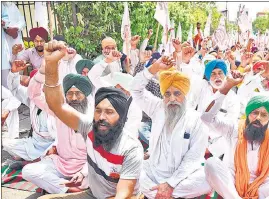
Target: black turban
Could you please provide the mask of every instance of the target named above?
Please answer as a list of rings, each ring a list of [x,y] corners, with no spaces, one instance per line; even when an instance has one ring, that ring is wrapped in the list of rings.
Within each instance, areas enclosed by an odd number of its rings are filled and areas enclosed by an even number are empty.
[[[69,74],[65,76],[63,80],[63,86],[65,94],[66,94],[69,89],[73,86],[74,86],[80,90],[86,97],[92,92],[92,85],[89,79],[88,78],[78,74]]]
[[[90,71],[91,69],[94,65],[94,64],[91,60],[85,59],[81,59],[83,60],[79,60],[76,64],[76,70],[78,74],[82,74],[82,70],[85,68],[88,68]]]
[[[106,99],[110,100],[109,101],[115,109],[120,116],[121,121],[125,122],[126,117],[128,109],[127,104],[127,96],[119,89],[112,87],[102,87],[96,92],[95,97],[95,108],[102,100]]]

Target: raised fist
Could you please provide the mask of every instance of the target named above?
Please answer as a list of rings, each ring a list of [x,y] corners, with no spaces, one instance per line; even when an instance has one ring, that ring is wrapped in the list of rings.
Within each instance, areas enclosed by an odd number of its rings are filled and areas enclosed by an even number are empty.
[[[252,61],[254,54],[252,53],[246,52],[242,55],[241,60],[241,62],[245,64],[250,64]]]
[[[184,43],[182,46],[182,60],[186,63],[188,63],[192,57],[193,57],[195,53],[195,49],[190,45],[188,43]]]
[[[154,30],[150,29],[148,31],[148,39],[153,35],[153,31]]]
[[[132,37],[131,40],[131,44],[132,46],[137,45],[137,44],[140,40],[140,36],[138,35],[136,35]]]
[[[72,49],[68,49],[65,42],[61,41],[58,41],[54,40],[45,44],[44,52],[44,56],[46,63],[47,66],[49,62],[50,63],[57,63],[58,65],[58,61],[62,59],[66,54],[66,53],[70,54],[74,51]]]
[[[147,61],[151,58],[152,54],[152,52],[150,49],[149,51],[145,51],[142,53],[141,54],[140,62],[143,63]]]
[[[11,72],[14,73],[15,73],[23,70],[29,66],[25,63],[27,62],[23,60],[16,60],[12,63]]]
[[[173,39],[172,42],[174,49],[175,47],[176,52],[181,52],[181,42],[177,39]]]
[[[116,50],[112,50],[114,51],[110,51],[110,52],[106,57],[106,62],[109,63],[113,62],[120,59],[122,57],[122,53]]]
[[[12,54],[15,55],[16,55],[23,50],[23,48],[22,44],[15,44],[12,48]]]

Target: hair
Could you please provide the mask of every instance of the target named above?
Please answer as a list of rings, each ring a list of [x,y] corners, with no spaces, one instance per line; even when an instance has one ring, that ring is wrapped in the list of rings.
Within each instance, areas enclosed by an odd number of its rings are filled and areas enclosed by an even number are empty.
[[[258,121],[260,120],[256,120],[251,123],[250,122],[248,118],[246,120],[246,126],[244,134],[244,136],[247,141],[261,143],[264,141],[265,137],[265,133],[268,127],[268,125],[269,121],[266,125],[262,126],[262,124]],[[257,127],[252,124],[256,124],[261,126],[262,127]]]

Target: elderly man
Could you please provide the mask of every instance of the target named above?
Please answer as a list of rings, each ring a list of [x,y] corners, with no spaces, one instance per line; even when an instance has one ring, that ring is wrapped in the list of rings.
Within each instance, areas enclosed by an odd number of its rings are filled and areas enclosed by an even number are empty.
[[[95,95],[95,109],[93,121],[85,115],[80,113],[65,103],[62,96],[61,86],[58,82],[58,62],[64,55],[66,51],[66,47],[62,42],[51,41],[46,48],[47,52],[45,59],[46,59],[45,93],[47,102],[50,108],[56,115],[59,119],[82,135],[85,139],[88,153],[87,157],[89,177],[89,184],[90,190],[84,193],[72,195],[72,196],[67,195],[66,197],[78,198],[107,198],[111,197],[120,198],[129,198],[137,194],[138,188],[137,180],[140,174],[143,157],[143,150],[141,145],[138,140],[128,135],[123,127],[126,120],[127,106],[127,97],[122,91],[116,88],[100,88]],[[117,52],[111,52],[106,59],[112,62],[119,59],[121,53]],[[43,198],[54,198],[65,197],[64,195],[49,196]],[[63,131],[61,137],[67,136]]]
[[[31,130],[32,136],[27,138],[19,139],[8,139],[4,140],[3,145],[3,150],[5,150],[19,160],[26,160],[16,162],[16,167],[20,168],[29,162],[36,161],[42,156],[43,156],[50,147],[54,142],[56,136],[55,127],[55,122],[54,117],[51,117],[44,112],[39,109],[39,108],[31,98],[31,91],[28,90],[32,88],[28,88],[20,85],[20,77],[19,72],[25,69],[27,66],[23,60],[13,62],[12,66],[11,71],[8,76],[8,86],[13,95],[21,102],[30,108]],[[31,79],[33,80],[35,76]]]
[[[40,68],[38,75],[35,79],[31,88],[32,95],[31,96],[31,100],[35,102],[38,107],[48,114],[56,118],[57,141],[56,146],[49,150],[49,154],[39,162],[25,166],[22,171],[23,178],[33,183],[50,193],[55,193],[78,192],[88,188],[88,178],[87,180],[88,171],[86,162],[87,158],[86,145],[82,135],[74,131],[57,118],[47,105],[44,96],[40,95],[45,78],[44,76],[45,70],[45,65]],[[89,80],[85,77],[75,74],[68,74],[63,81],[63,86],[66,98],[66,102],[80,113],[86,113],[88,108],[86,97],[90,94],[92,89]]]
[[[34,69],[39,68],[40,68],[44,55],[44,45],[47,40],[48,42],[48,34],[47,30],[42,27],[37,27],[39,28],[32,28],[29,32],[30,38],[34,43],[34,47],[32,48],[30,48],[21,53],[19,52],[23,51],[23,46],[20,44],[15,44],[12,48],[12,54],[13,54],[12,58],[12,62],[16,60],[24,60],[28,62],[30,62]]]
[[[189,198],[196,197],[212,191],[205,179],[205,175],[201,165],[201,161],[205,151],[207,143],[207,137],[204,131],[204,127],[198,115],[192,111],[186,110],[186,96],[189,91],[190,85],[190,81],[187,76],[175,70],[171,70],[161,72],[159,71],[169,69],[173,63],[170,58],[164,57],[156,61],[153,65],[136,75],[132,84],[131,94],[136,102],[142,109],[152,120],[152,132],[149,144],[149,159],[144,162],[142,173],[140,177],[140,182],[141,190],[147,198],[179,198],[177,197]],[[160,99],[154,96],[144,88],[152,77],[160,72],[160,89],[164,99]]]
[[[218,60],[213,60],[207,63],[205,67],[205,77],[202,81],[197,83],[190,96],[190,103],[193,109],[196,109],[199,113],[203,113],[206,109],[208,105],[211,101],[215,94],[224,84],[226,80],[227,72],[227,66],[225,62],[217,59]],[[239,118],[240,110],[240,102],[237,96],[233,90],[230,90],[218,114],[221,118],[222,117],[229,119],[236,120]],[[225,154],[226,148],[228,147],[224,138],[220,136],[213,131],[209,129],[208,131],[210,136],[208,149],[213,156],[219,157]]]
[[[116,42],[113,38],[109,37],[107,37],[103,39],[101,43],[102,49],[102,55],[98,56],[97,58],[93,60],[94,64],[96,64],[103,60],[108,56],[111,51],[117,50],[117,46]],[[122,68],[120,60],[115,60],[115,61],[109,64],[104,71],[102,75],[103,76],[105,76],[111,73],[116,72],[121,72],[122,70]]]
[[[245,110],[247,118],[240,121],[239,123],[235,120],[229,120],[224,118],[220,118],[217,114],[230,89],[240,83],[243,78],[239,75],[237,79],[229,78],[223,87],[219,91],[218,95],[210,105],[201,117],[205,124],[226,138],[230,146],[228,156],[229,160],[227,165],[214,157],[207,160],[205,167],[205,169],[207,180],[214,190],[216,190],[222,197],[231,199],[250,198],[264,199],[269,197],[269,131],[268,127],[269,117],[269,95],[259,95],[251,98],[247,105]]]

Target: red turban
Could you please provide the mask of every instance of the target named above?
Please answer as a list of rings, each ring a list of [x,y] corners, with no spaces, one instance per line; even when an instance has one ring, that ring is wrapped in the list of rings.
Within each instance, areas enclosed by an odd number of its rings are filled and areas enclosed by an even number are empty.
[[[260,68],[261,68],[265,69],[265,65],[266,63],[258,61],[259,62],[256,62],[253,66],[253,71],[258,70]]]
[[[29,32],[30,38],[33,42],[34,41],[37,35],[44,39],[47,43],[48,39],[48,34],[47,30],[42,27],[38,27],[36,28],[32,28]]]

